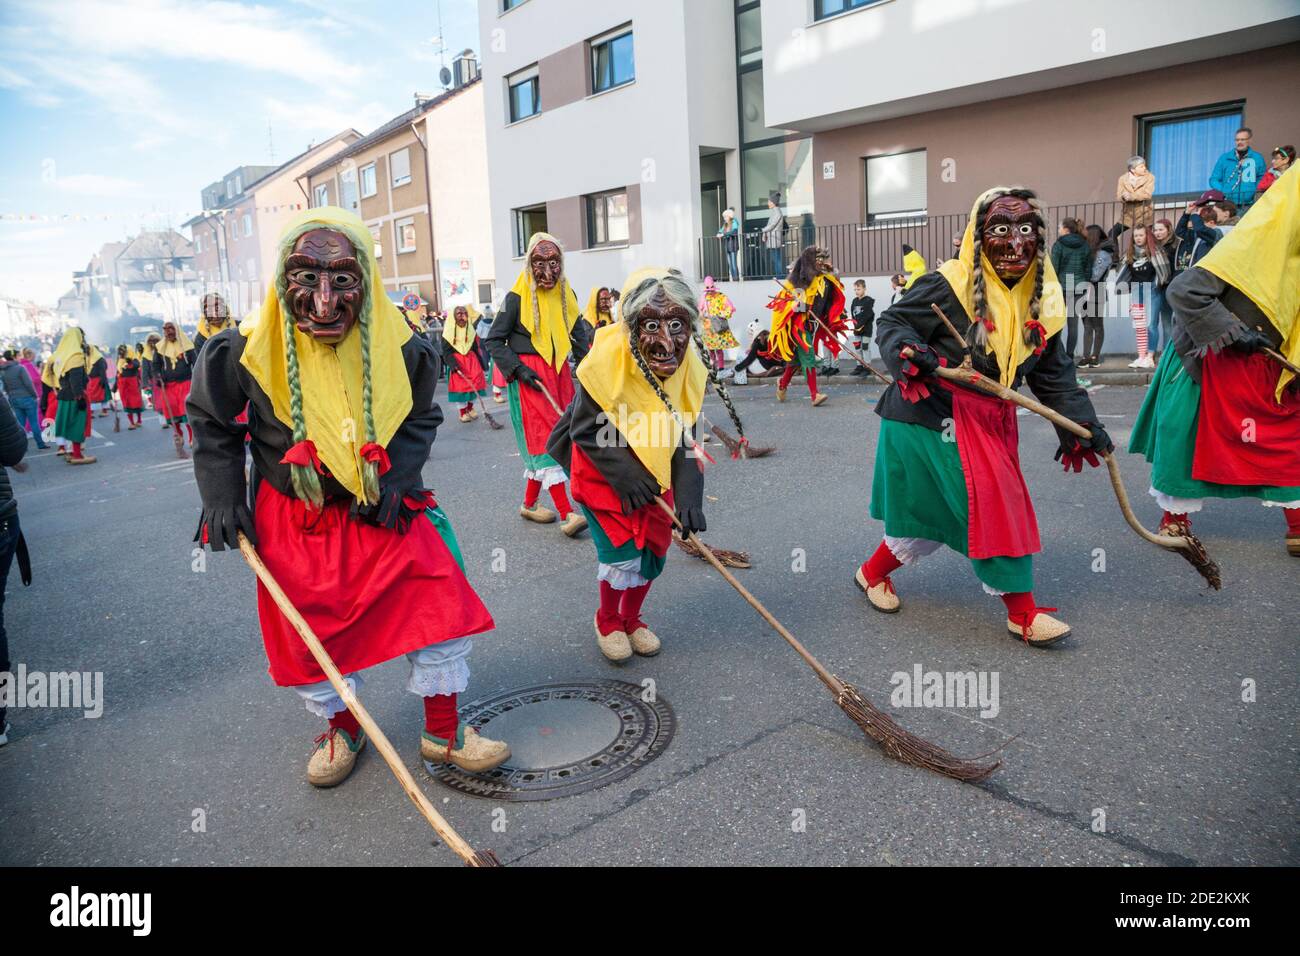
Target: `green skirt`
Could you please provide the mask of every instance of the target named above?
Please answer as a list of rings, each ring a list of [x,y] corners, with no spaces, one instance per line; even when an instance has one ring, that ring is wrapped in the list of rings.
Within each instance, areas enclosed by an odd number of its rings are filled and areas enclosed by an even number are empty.
[[[921,425],[882,419],[875,462],[870,509],[871,517],[884,522],[887,536],[903,538],[913,537],[941,542],[960,554],[968,555],[968,495],[957,443]],[[992,589],[1014,594],[1033,590],[1033,555],[970,559],[977,578]]]
[[[58,400],[55,422],[55,435],[69,442],[80,443],[84,442],[86,438],[87,410],[78,408],[75,400]]]
[[[507,394],[511,420],[519,452],[525,468],[529,471],[534,472],[553,467],[558,467],[558,463],[548,454],[532,455],[528,450],[519,396],[519,381],[509,381],[507,388]]]
[[[1168,496],[1187,499],[1252,497],[1275,502],[1300,501],[1300,487],[1225,485],[1194,479],[1192,475],[1201,391],[1201,386],[1190,377],[1173,348],[1166,348],[1136,420],[1129,443],[1129,452],[1142,455],[1152,466],[1151,487]]]
[[[815,369],[820,365],[816,355],[815,350],[805,349],[796,343],[794,346],[794,356],[793,363],[802,370]]]
[[[452,525],[440,506],[425,509],[425,514],[437,531],[463,573],[465,569],[463,557]]]
[[[488,393],[486,388],[476,392],[459,392],[449,391],[448,394],[449,401],[457,405],[462,405],[472,403],[479,397],[486,397]]]
[[[666,562],[666,555],[656,555],[649,546],[638,548],[634,540],[629,540],[623,546],[615,547],[601,526],[595,514],[584,505],[578,502],[578,506],[588,521],[588,527],[595,545],[599,563],[611,564],[640,559],[640,574],[648,580],[653,580],[661,574]]]

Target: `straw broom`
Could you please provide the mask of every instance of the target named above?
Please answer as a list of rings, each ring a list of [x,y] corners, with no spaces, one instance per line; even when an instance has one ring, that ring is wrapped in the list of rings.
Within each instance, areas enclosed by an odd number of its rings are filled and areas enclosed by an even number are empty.
[[[1219,566],[1209,556],[1202,542],[1195,535],[1169,536],[1156,534],[1142,525],[1133,510],[1116,460],[1111,452],[1100,452],[1106,463],[1113,491],[1125,520],[1134,531],[1147,541],[1167,550],[1175,550],[1185,558],[1213,589],[1221,590],[1222,582]],[[1059,427],[1082,439],[1091,439],[1090,430],[1042,404],[983,376],[972,368],[969,346],[939,306],[932,303],[932,308],[961,346],[964,354],[963,363],[957,368],[939,367],[936,373],[939,377],[963,384],[1013,403],[1047,419]]]
[[[241,553],[284,615],[304,642],[336,692],[371,739],[407,795],[444,843],[470,867],[499,867],[503,865],[492,850],[475,851],[434,808],[417,784],[394,748],[344,679],[327,652],[308,624],[284,593],[246,536],[239,531],[238,538]]]

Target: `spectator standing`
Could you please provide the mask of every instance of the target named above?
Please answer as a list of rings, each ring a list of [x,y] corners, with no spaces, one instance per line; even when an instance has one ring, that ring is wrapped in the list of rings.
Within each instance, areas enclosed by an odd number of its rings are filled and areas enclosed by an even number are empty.
[[[1235,135],[1234,147],[1220,156],[1216,163],[1209,180],[1210,189],[1219,191],[1240,210],[1244,212],[1255,201],[1257,188],[1266,171],[1263,156],[1251,146],[1253,132],[1247,127],[1241,127]]]
[[[1155,245],[1150,228],[1144,225],[1138,225],[1133,228],[1130,243],[1125,258],[1125,265],[1118,280],[1127,286],[1129,293],[1129,310],[1137,344],[1137,357],[1128,367],[1136,369],[1155,369],[1155,364],[1149,352],[1148,327],[1148,311],[1152,302],[1152,293],[1156,279],[1156,270],[1151,258]]]
[[[908,277],[901,273],[896,273],[890,277],[891,289],[891,296],[890,305],[892,306],[902,295],[906,290]]]
[[[41,373],[39,368],[36,363],[36,354],[34,350],[30,348],[24,348],[21,352],[21,358],[20,362],[27,370],[32,380],[34,388],[39,392],[41,388]]]
[[[4,596],[9,572],[16,555],[24,585],[31,583],[30,564],[19,524],[17,506],[6,469],[26,470],[22,462],[27,448],[26,438],[7,401],[0,396],[0,467],[0,511],[0,673],[13,673],[3,616]],[[0,700],[0,746],[7,745],[10,726],[7,721],[4,702]],[[6,363],[23,372],[24,378],[27,374],[18,363]]]
[[[1076,365],[1080,368],[1101,366],[1100,357],[1104,341],[1105,321],[1108,306],[1107,279],[1115,259],[1115,245],[1098,224],[1091,224],[1084,230],[1090,249],[1090,271],[1086,303],[1081,312],[1083,328],[1083,357]]]
[[[720,239],[725,256],[731,281],[738,281],[740,277],[738,268],[737,255],[739,247],[739,223],[736,217],[734,209],[728,208],[722,212],[722,223],[717,235]]]
[[[1151,232],[1154,241],[1151,254],[1152,264],[1156,273],[1148,319],[1149,350],[1157,362],[1163,333],[1165,342],[1170,340],[1172,333],[1172,308],[1166,298],[1166,290],[1173,277],[1173,264],[1177,245],[1172,222],[1163,218],[1156,221],[1152,227]]]
[[[1272,151],[1269,170],[1261,179],[1256,189],[1257,197],[1261,195],[1284,173],[1291,168],[1295,161],[1297,153],[1295,145],[1278,146]]]
[[[1120,221],[1125,229],[1132,229],[1139,225],[1148,226],[1154,222],[1154,209],[1152,199],[1155,187],[1155,175],[1148,170],[1144,157],[1136,155],[1129,158],[1127,171],[1118,178],[1116,197],[1123,204]]]
[[[41,434],[41,424],[38,403],[38,393],[27,370],[18,359],[17,353],[12,350],[5,350],[0,365],[0,383],[18,423],[26,428],[33,436],[38,450],[47,448]]]
[[[1188,203],[1175,229],[1177,244],[1174,262],[1174,272],[1175,276],[1193,267],[1220,239],[1221,235],[1215,228],[1215,200],[1222,201],[1223,195],[1210,189],[1198,199]]]
[[[1067,354],[1074,359],[1078,342],[1079,324],[1079,307],[1081,299],[1086,293],[1090,276],[1091,249],[1087,240],[1082,234],[1083,228],[1079,220],[1072,218],[1062,219],[1058,239],[1051,249],[1051,262],[1064,292],[1067,323]]]
[[[865,280],[859,279],[853,283],[854,297],[850,304],[850,314],[852,321],[854,346],[857,352],[865,358],[870,348],[873,332],[875,315],[874,310],[874,299],[867,295]],[[855,363],[851,375],[858,378],[869,374],[862,366]]]
[[[761,232],[763,245],[768,254],[770,274],[778,278],[783,278],[785,273],[782,251],[785,227],[785,218],[780,207],[780,194],[774,190],[768,198],[769,217]]]

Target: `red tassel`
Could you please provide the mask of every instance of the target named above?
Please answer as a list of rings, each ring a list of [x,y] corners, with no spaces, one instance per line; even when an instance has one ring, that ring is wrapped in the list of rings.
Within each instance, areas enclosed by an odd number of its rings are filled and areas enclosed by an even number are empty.
[[[1039,321],[1030,319],[1025,324],[1026,331],[1033,331],[1038,333],[1038,343],[1034,350],[1034,355],[1038,356],[1042,354],[1045,348],[1047,337],[1046,329]]]
[[[308,467],[312,467],[316,472],[321,474],[325,473],[314,444],[309,438],[293,445],[285,454],[279,463]]]
[[[362,459],[369,462],[377,462],[379,474],[382,475],[391,469],[391,462],[386,449],[376,443],[372,442],[362,446],[359,453]]]

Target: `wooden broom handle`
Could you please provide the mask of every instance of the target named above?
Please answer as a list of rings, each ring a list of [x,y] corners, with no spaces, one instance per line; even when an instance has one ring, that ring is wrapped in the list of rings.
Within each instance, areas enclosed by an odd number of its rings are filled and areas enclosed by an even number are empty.
[[[685,532],[686,538],[698,548],[707,561],[807,663],[827,687],[838,696],[844,689],[843,683],[826,669],[765,607],[762,603],[749,592],[693,532]],[[660,496],[655,496],[655,503],[668,516],[679,531],[683,531],[674,511]]]
[[[893,384],[891,380],[868,363],[858,351],[845,343],[841,343],[841,348],[850,354],[861,367],[878,378],[887,385]],[[813,317],[826,333],[830,336],[838,338],[822,319],[814,314]]]
[[[246,536],[240,531],[238,537],[241,553],[282,612],[305,643],[333,688],[371,739],[408,796],[437,834],[467,865],[476,866],[475,851],[435,809],[421,790],[393,746],[356,696],[309,625],[289,600]]]

